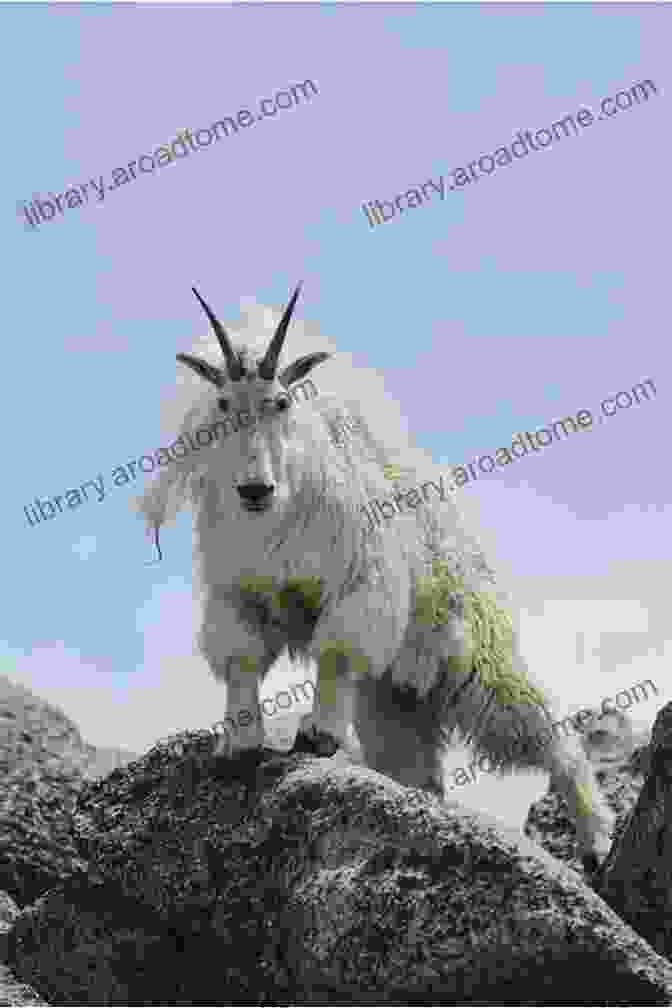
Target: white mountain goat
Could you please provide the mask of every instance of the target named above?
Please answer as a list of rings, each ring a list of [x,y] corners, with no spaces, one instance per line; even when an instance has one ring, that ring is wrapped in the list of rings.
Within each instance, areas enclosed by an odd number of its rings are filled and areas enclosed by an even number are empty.
[[[373,433],[375,421],[362,402],[318,394],[311,400],[294,394],[314,368],[334,356],[324,352],[308,353],[279,370],[279,358],[300,288],[296,289],[280,321],[266,309],[265,324],[246,334],[246,345],[235,344],[195,289],[216,337],[199,356],[181,353],[176,358],[189,369],[188,407],[182,415],[181,444],[200,426],[215,432],[214,441],[170,463],[138,501],[152,535],[189,500],[194,514],[194,584],[202,618],[198,643],[216,679],[227,682],[227,720],[236,725],[234,749],[261,747],[264,737],[257,687],[285,647],[293,660],[318,665],[318,698],[302,728],[326,733],[348,746],[354,723],[365,763],[401,783],[444,794],[443,752],[457,734],[467,739],[499,769],[534,768],[551,773],[551,788],[564,797],[574,818],[581,850],[592,865],[608,854],[613,818],[577,739],[555,736],[547,696],[530,682],[503,593],[476,540],[468,534],[454,492],[428,502],[427,474],[411,468],[390,480],[400,456]],[[406,496],[407,508],[373,525],[370,501]]]

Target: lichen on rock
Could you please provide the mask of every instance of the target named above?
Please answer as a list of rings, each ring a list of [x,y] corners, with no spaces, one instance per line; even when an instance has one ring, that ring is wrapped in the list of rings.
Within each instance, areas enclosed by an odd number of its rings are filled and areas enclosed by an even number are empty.
[[[342,753],[330,760],[301,755],[243,754],[234,759],[213,759],[210,740],[206,733],[186,735],[181,753],[160,746],[107,780],[87,786],[79,803],[77,826],[81,855],[88,857],[88,871],[54,889],[20,914],[11,936],[9,958],[15,971],[55,1004],[407,1005],[412,1004],[542,1005],[547,1004],[620,1005],[672,1003],[672,967],[610,910],[578,875],[489,816],[409,790],[376,773],[350,763]]]

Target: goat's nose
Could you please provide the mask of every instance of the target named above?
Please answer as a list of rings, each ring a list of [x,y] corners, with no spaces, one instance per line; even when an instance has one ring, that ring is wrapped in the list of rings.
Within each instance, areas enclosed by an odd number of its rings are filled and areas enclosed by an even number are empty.
[[[242,499],[247,503],[256,504],[263,502],[274,490],[274,485],[261,481],[242,484],[237,486],[237,490]]]

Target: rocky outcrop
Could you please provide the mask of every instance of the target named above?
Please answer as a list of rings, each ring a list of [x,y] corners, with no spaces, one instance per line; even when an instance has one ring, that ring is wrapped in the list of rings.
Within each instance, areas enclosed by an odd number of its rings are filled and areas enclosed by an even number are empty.
[[[7,893],[0,891],[0,961],[4,960],[6,954],[8,934],[12,929],[17,918],[20,912],[16,904]]]
[[[574,829],[559,799],[548,795],[531,810],[526,831],[550,852],[578,869],[576,874],[488,818],[407,790],[344,759],[317,760],[302,754],[252,756],[231,762],[213,757],[213,737],[207,732],[186,734],[127,766],[134,754],[88,745],[66,714],[0,676],[0,890],[0,961],[0,1005],[93,1004],[367,1004],[384,1000],[393,1004],[672,1004],[670,968],[580,880],[584,868],[574,857]],[[669,932],[655,925],[655,914],[666,908],[665,833],[654,824],[665,814],[663,711],[657,725],[656,781],[641,792],[639,828],[629,834],[628,815],[642,788],[650,751],[633,751],[632,734],[612,725],[588,725],[585,742],[611,806],[619,813],[618,842],[607,864],[605,896],[660,951],[670,953]],[[633,890],[642,879],[655,883],[640,901]]]
[[[48,1003],[41,998],[30,985],[20,983],[6,966],[0,963],[0,1008],[44,1008],[48,1008]]]
[[[659,713],[654,725],[648,761],[648,776],[636,804],[617,836],[604,868],[600,892],[606,901],[663,955],[672,957],[672,703],[668,703]]]
[[[84,742],[75,724],[59,709],[39,698],[31,691],[0,675],[0,890],[5,890],[21,905],[31,902],[48,889],[84,866],[74,846],[72,818],[78,794],[86,781],[108,772],[112,764],[118,765],[119,751],[100,751]]]
[[[46,1005],[35,991],[26,984],[21,984],[8,967],[3,965],[7,954],[7,946],[9,934],[20,911],[13,899],[4,892],[0,891],[0,1006],[11,1005],[20,1008],[28,1008],[32,1005]]]
[[[115,770],[139,758],[137,754],[121,748],[113,747],[102,747],[85,744],[86,761],[83,771],[85,778],[89,780],[96,780],[106,777]]]
[[[7,952],[8,937],[20,912],[13,900],[5,893],[0,890],[0,1006],[19,1006],[25,1008],[46,1004],[30,986],[20,983],[7,966],[3,965]]]
[[[354,1004],[501,1004],[672,1005],[672,969],[573,872],[533,844],[488,817],[401,787],[381,775],[349,763],[341,753],[328,760],[304,755],[250,754],[231,760],[213,757],[213,737],[205,733],[187,733],[172,746],[158,746],[142,759],[83,789],[75,816],[76,848],[87,866],[22,912],[9,938],[9,960],[17,974],[57,1004]]]

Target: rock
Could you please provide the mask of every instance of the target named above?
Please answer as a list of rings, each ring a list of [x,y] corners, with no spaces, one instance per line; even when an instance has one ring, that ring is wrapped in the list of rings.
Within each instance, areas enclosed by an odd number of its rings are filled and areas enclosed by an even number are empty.
[[[19,982],[9,969],[0,963],[0,1008],[38,1008],[48,1007],[48,1002],[42,1000],[32,987]]]
[[[138,758],[138,755],[127,750],[113,747],[97,747],[86,743],[85,747],[86,761],[83,771],[85,778],[89,780],[97,780],[105,777],[115,770]]]
[[[0,677],[0,888],[6,891],[0,893],[0,964],[0,1005],[29,1006],[46,1004],[31,987],[21,984],[4,963],[14,922],[20,914],[16,902],[22,905],[68,877],[74,867],[83,865],[73,845],[72,823],[69,814],[74,810],[75,800],[83,783],[80,758],[83,742],[75,725],[59,710],[41,700],[28,690],[13,684],[4,675]]]
[[[7,952],[8,936],[20,912],[16,904],[7,893],[0,891],[0,1006],[41,1006],[46,1004],[31,987],[19,982],[8,967],[3,964]]]
[[[14,684],[4,676],[0,677],[0,888],[6,891],[21,905],[32,902],[36,897],[84,866],[73,845],[72,815],[79,792],[86,781],[107,772],[123,758],[120,750],[100,750],[86,744],[75,724],[58,708],[46,702],[24,687]]]
[[[600,891],[606,901],[647,940],[661,955],[672,956],[672,702],[659,712],[654,725],[648,758],[642,761],[647,776],[635,807],[622,826],[603,868]]]
[[[66,769],[47,769],[37,765],[32,769],[17,767],[3,775],[0,803],[0,884],[20,905],[24,905],[83,866],[74,846],[72,816],[77,796],[84,782],[80,773],[68,773]]]
[[[7,893],[0,891],[0,961],[3,961],[6,955],[7,945],[7,937],[13,926],[16,919],[19,915],[19,909],[14,901]]]
[[[0,926],[11,927],[19,913],[19,909],[14,901],[6,892],[0,891]]]
[[[86,779],[96,779],[137,758],[136,754],[120,748],[95,746],[85,743],[77,726],[61,709],[43,700],[26,687],[13,683],[5,676],[0,675],[0,771],[5,772],[19,766],[44,765],[48,767],[80,772]]]
[[[78,853],[89,865],[22,912],[10,937],[9,963],[53,1003],[86,1005],[309,1004],[652,1005],[672,1005],[672,969],[575,874],[536,845],[484,815],[401,786],[338,755],[326,760],[303,754],[243,754],[232,760],[212,757],[214,738],[208,732],[183,734],[173,747],[158,746],[142,759],[83,789],[75,817]]]

